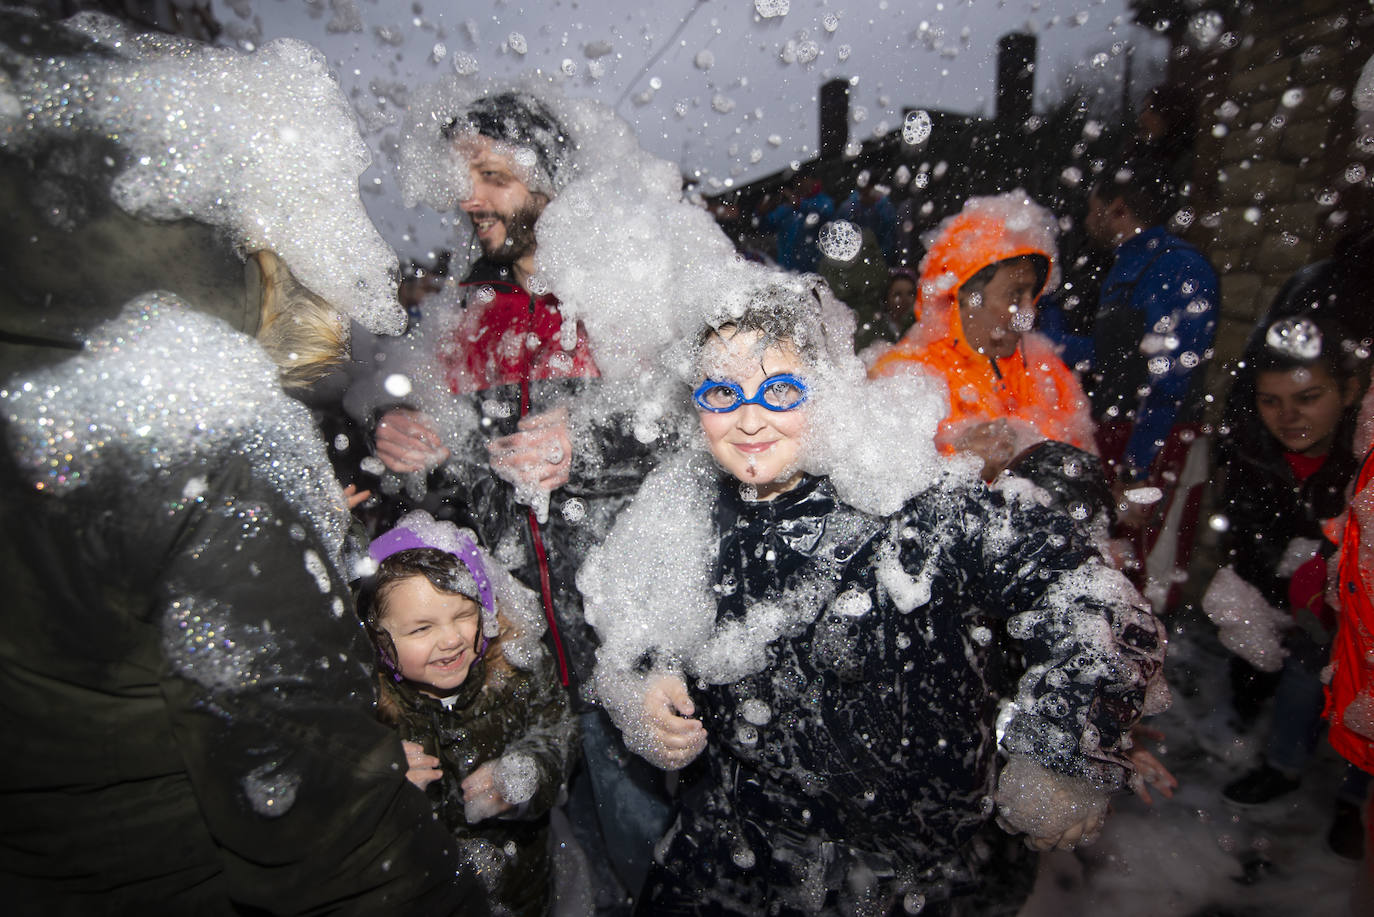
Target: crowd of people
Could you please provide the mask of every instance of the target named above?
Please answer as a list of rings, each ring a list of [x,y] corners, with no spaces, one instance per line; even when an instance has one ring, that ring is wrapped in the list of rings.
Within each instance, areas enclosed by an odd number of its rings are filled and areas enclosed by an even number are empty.
[[[1090,336],[1037,332],[1037,305],[1060,277],[1059,217],[1021,191],[969,198],[901,265],[901,217],[876,183],[837,204],[803,173],[757,216],[779,238],[776,265],[732,265],[734,282],[677,324],[676,338],[628,397],[602,344],[540,277],[541,217],[578,180],[589,142],[558,102],[522,85],[449,100],[432,139],[455,163],[458,205],[480,253],[462,277],[408,290],[409,319],[427,365],[361,412],[375,487],[340,489],[306,411],[286,395],[318,381],[300,365],[310,329],[263,353],[251,338],[319,301],[270,250],[255,253],[256,277],[226,309],[233,330],[158,292],[121,318],[4,382],[4,572],[14,595],[0,647],[4,731],[16,745],[0,772],[8,813],[0,834],[0,886],[17,912],[559,914],[1015,914],[1035,884],[1035,853],[1089,843],[1102,831],[1114,793],[1171,794],[1174,777],[1141,743],[1142,720],[1167,708],[1165,621],[1179,599],[1212,471],[1227,471],[1216,500],[1226,572],[1204,601],[1235,653],[1234,704],[1254,716],[1274,696],[1264,765],[1224,789],[1236,803],[1261,804],[1298,786],[1326,716],[1332,744],[1351,762],[1330,831],[1341,856],[1363,858],[1374,735],[1368,523],[1374,407],[1361,413],[1369,382],[1368,232],[1295,279],[1254,330],[1218,436],[1206,436],[1204,384],[1221,306],[1218,274],[1202,252],[1166,228],[1173,198],[1167,171],[1143,152],[1104,167],[1093,182],[1084,232],[1111,254]],[[198,408],[215,393],[166,364],[210,344],[232,370],[218,384],[254,409],[230,423]],[[821,256],[816,232],[836,218],[863,230],[853,258]],[[427,373],[465,428],[440,420],[415,391]],[[87,416],[98,392],[130,386],[108,415]]]

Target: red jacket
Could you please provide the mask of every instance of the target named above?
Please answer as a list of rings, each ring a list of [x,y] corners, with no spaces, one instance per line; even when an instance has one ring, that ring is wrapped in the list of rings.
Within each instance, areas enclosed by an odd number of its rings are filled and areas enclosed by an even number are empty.
[[[1374,452],[1365,459],[1356,481],[1354,494],[1345,517],[1341,538],[1337,585],[1339,596],[1340,620],[1332,651],[1332,678],[1327,690],[1327,705],[1325,713],[1329,720],[1329,740],[1342,756],[1365,771],[1374,772],[1374,666],[1374,579],[1374,486],[1369,485],[1374,476]]]
[[[534,297],[520,286],[508,281],[467,282],[467,305],[446,346],[440,348],[449,389],[456,394],[467,394],[504,385],[559,378],[599,377],[599,371],[589,349],[585,330],[579,322],[573,341],[561,340],[562,318],[556,298],[550,294]]]

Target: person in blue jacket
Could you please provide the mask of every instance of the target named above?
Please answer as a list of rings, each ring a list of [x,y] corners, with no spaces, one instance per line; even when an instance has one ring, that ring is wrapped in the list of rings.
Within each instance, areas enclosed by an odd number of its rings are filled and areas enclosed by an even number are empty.
[[[1118,462],[1118,475],[1128,480],[1143,480],[1174,425],[1193,419],[1201,399],[1201,384],[1216,328],[1219,303],[1219,277],[1207,258],[1195,247],[1165,229],[1171,193],[1163,174],[1140,161],[1105,171],[1091,193],[1084,227],[1095,244],[1114,248],[1114,260],[1102,284],[1092,337],[1091,370],[1088,388],[1098,425],[1115,427],[1124,444],[1117,455],[1103,455]]]
[[[836,218],[846,220],[873,232],[885,260],[892,262],[896,256],[898,220],[896,207],[891,200],[889,187],[875,183],[868,183],[852,192],[836,211]]]
[[[833,218],[835,211],[834,201],[825,191],[818,180],[800,174],[783,188],[780,199],[768,195],[759,205],[760,226],[777,234],[777,264],[784,269],[804,273],[815,272],[820,258],[818,239],[821,226]]]
[[[1186,569],[1199,507],[1202,475],[1190,473],[1189,455],[1202,446],[1199,439],[1204,377],[1216,331],[1220,299],[1218,274],[1202,252],[1166,229],[1175,195],[1163,166],[1144,158],[1105,168],[1092,189],[1084,227],[1093,243],[1114,250],[1114,259],[1102,283],[1091,336],[1086,351],[1089,370],[1084,380],[1097,426],[1097,445],[1118,497],[1118,535],[1129,540],[1135,555],[1131,571],[1139,584],[1159,607],[1171,601],[1180,570]]]

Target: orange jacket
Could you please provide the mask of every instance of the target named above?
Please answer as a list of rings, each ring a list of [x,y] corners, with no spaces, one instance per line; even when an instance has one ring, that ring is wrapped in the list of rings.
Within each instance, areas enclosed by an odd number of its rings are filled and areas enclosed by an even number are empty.
[[[891,375],[917,365],[943,378],[949,387],[950,413],[940,427],[940,439],[946,442],[961,426],[1002,419],[1012,422],[1022,440],[1051,439],[1095,452],[1088,402],[1075,375],[1055,353],[1049,341],[1036,333],[1023,334],[1017,352],[996,362],[974,350],[965,339],[959,315],[958,292],[965,282],[986,266],[1018,256],[1039,255],[1050,264],[1044,291],[1057,283],[1053,216],[1019,190],[1005,195],[970,199],[961,212],[943,222],[931,240],[921,266],[915,309],[916,323],[899,342],[876,360],[870,371],[871,376]],[[956,451],[945,444],[946,453]]]

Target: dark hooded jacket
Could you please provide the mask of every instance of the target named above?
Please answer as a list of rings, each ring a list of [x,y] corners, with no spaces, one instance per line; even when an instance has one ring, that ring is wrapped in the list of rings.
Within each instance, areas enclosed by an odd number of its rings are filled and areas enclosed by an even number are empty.
[[[553,879],[549,845],[549,811],[557,802],[571,770],[574,752],[579,748],[578,731],[549,654],[540,650],[530,671],[513,667],[502,658],[477,660],[456,695],[443,701],[424,694],[409,683],[382,679],[380,712],[395,723],[402,738],[419,743],[440,759],[444,776],[426,789],[433,804],[469,862],[491,890],[493,901],[520,917],[535,917],[549,912]],[[461,784],[479,765],[499,759],[514,761],[518,755],[520,767],[528,769],[520,781],[533,786],[533,795],[509,813],[470,824],[466,815]]]
[[[1265,437],[1271,441],[1253,450],[1239,450],[1232,454],[1222,509],[1228,523],[1223,549],[1238,574],[1261,591],[1269,603],[1278,608],[1289,607],[1288,579],[1277,572],[1291,541],[1297,537],[1314,541],[1328,557],[1333,551],[1322,530],[1322,521],[1339,515],[1345,510],[1345,489],[1354,475],[1357,462],[1339,442],[1320,471],[1299,482],[1272,437]],[[1349,429],[1343,432],[1344,443],[1349,443]]]
[[[1111,790],[1127,773],[1120,740],[1141,712],[1147,682],[1163,664],[1163,629],[1148,611],[1129,602],[1130,589],[1096,588],[1089,581],[1114,576],[1076,536],[1068,516],[1014,502],[980,488],[936,486],[887,519],[872,517],[839,502],[828,479],[807,477],[798,487],[767,502],[746,502],[733,481],[724,481],[716,507],[718,627],[766,607],[820,599],[816,618],[766,645],[764,669],[727,685],[693,681],[692,694],[709,736],[706,752],[688,773],[679,820],[665,840],[661,862],[687,896],[719,903],[730,913],[767,913],[770,906],[834,913],[866,903],[872,913],[884,913],[905,895],[932,900],[965,890],[979,869],[971,840],[992,815],[998,739],[994,734],[995,699],[986,664],[996,633],[1007,633],[1029,667],[1002,747]]]
[[[404,780],[404,757],[396,734],[375,720],[370,646],[355,615],[338,557],[346,510],[305,412],[275,388],[272,364],[252,341],[203,316],[167,303],[128,326],[46,371],[5,380],[0,500],[8,524],[0,532],[0,571],[9,592],[0,643],[0,729],[10,746],[0,766],[6,816],[0,822],[0,886],[9,914],[458,913],[485,912],[483,895],[421,793]],[[229,414],[203,414],[204,403],[151,391],[133,367],[183,382],[202,375],[201,396],[219,390],[224,372],[258,360],[266,388],[256,406],[221,400]],[[164,322],[202,355],[182,364],[145,353],[138,335]],[[89,396],[107,406],[98,416],[63,413]],[[103,352],[121,369],[110,379],[93,360]],[[301,500],[310,491],[325,503]]]

